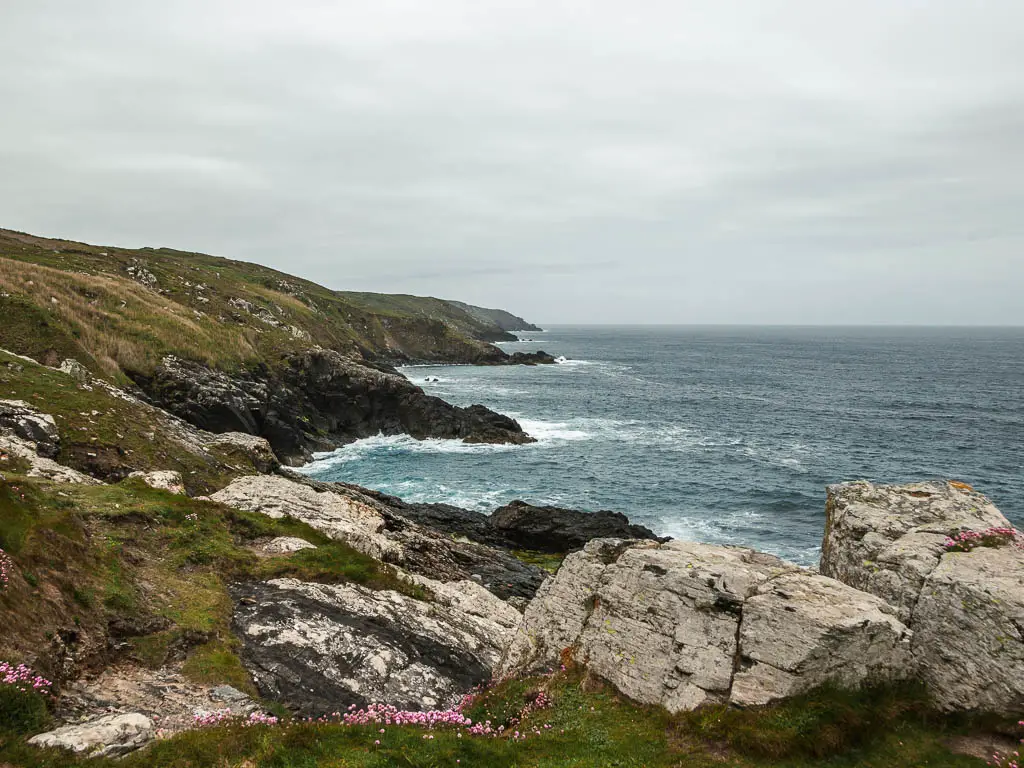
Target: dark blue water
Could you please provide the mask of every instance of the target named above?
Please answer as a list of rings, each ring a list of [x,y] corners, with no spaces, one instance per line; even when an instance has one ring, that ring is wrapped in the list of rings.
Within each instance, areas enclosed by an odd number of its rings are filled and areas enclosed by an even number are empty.
[[[450,441],[418,442],[406,437],[373,437],[326,456],[306,469],[319,478],[351,481],[416,501],[448,502],[488,512],[514,498],[578,508],[618,510],[664,534],[703,541],[749,545],[806,564],[817,560],[824,519],[824,485],[860,477],[888,483],[942,477],[962,479],[988,494],[1015,523],[1024,523],[1024,329],[788,328],[635,328],[559,327],[506,350],[542,348],[571,362],[533,368],[416,367],[404,372],[430,392],[462,406],[478,402],[516,417],[540,443],[524,447],[472,446]]]

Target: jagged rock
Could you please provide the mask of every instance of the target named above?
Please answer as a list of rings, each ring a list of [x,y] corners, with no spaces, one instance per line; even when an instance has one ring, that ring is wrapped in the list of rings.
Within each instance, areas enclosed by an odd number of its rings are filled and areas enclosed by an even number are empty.
[[[317,547],[311,543],[303,539],[295,537],[277,537],[270,541],[262,547],[262,551],[268,554],[287,554],[307,549],[316,549]]]
[[[979,547],[968,552],[946,551],[945,537],[964,531],[981,531],[991,528],[1012,528],[1011,524],[986,497],[962,483],[936,482],[894,486],[877,486],[864,481],[828,487],[826,528],[820,572],[881,597],[897,607],[901,616],[914,632],[912,648],[918,673],[927,685],[936,704],[944,710],[986,710],[1014,715],[1024,711],[1024,550],[1010,542],[998,547]]]
[[[494,511],[490,518],[491,525],[512,544],[520,548],[555,553],[571,552],[582,548],[589,540],[601,538],[636,539],[666,541],[644,526],[631,524],[626,516],[620,513],[605,511],[591,513],[554,507],[537,507],[521,501],[515,501]]]
[[[604,512],[591,513],[554,507],[537,507],[521,501],[514,501],[489,515],[444,504],[424,504],[410,503],[377,491],[360,490],[387,505],[403,517],[438,531],[491,546],[515,550],[523,549],[562,554],[581,549],[589,540],[597,538],[622,538],[666,541],[670,539],[657,536],[644,526],[632,524],[622,513]]]
[[[174,494],[185,494],[185,488],[181,473],[173,470],[158,470],[150,472],[143,472],[139,471],[130,473],[128,478],[136,478],[140,479],[147,485],[155,489],[167,491]]]
[[[233,625],[243,644],[243,658],[263,696],[281,701],[303,714],[314,716],[377,702],[408,709],[430,709],[454,706],[471,687],[489,680],[511,631],[497,622],[444,605],[417,600],[391,591],[375,591],[354,585],[324,585],[281,579],[263,583],[234,586],[231,591],[236,601]]]
[[[569,649],[577,661],[633,699],[665,707],[672,712],[692,709],[706,702],[730,702],[743,705],[762,704],[833,681],[850,686],[895,679],[907,673],[909,633],[882,600],[754,550],[674,541],[665,544],[601,539],[565,559],[557,575],[542,586],[528,608],[500,668],[504,675],[557,666],[563,650]]]
[[[78,753],[85,753],[91,757],[117,756],[129,753],[145,745],[155,737],[154,723],[147,717],[139,713],[107,715],[90,720],[84,723],[67,725],[52,731],[32,737],[28,742],[33,745],[46,748],[62,748]]]
[[[545,578],[544,571],[521,562],[505,551],[465,540],[456,540],[409,520],[401,514],[402,507],[389,507],[386,496],[371,493],[353,486],[333,483],[318,483],[295,475],[291,478],[280,476],[250,476],[239,478],[211,497],[215,501],[278,518],[287,515],[303,521],[330,537],[344,542],[370,556],[401,567],[406,570],[441,582],[463,581],[477,574],[489,590],[500,597],[532,597]]]
[[[0,450],[25,461],[29,464],[28,476],[41,478],[61,483],[68,483],[94,485],[101,484],[99,480],[45,457],[38,455],[35,444],[14,436],[5,436],[0,433]]]
[[[238,451],[251,463],[256,471],[265,474],[272,473],[280,467],[280,462],[266,439],[255,435],[241,432],[227,432],[218,435],[207,445],[214,446],[231,451]]]
[[[134,380],[154,401],[192,424],[213,432],[242,432],[265,437],[279,456],[289,463],[301,463],[311,458],[312,451],[329,450],[352,440],[379,434],[408,434],[418,438],[452,438],[477,443],[525,443],[533,441],[514,420],[478,405],[462,409],[425,393],[390,367],[370,364],[320,347],[289,354],[276,369],[261,365],[232,375],[169,355],[153,373],[132,373]]]
[[[59,367],[59,370],[80,382],[88,382],[92,377],[88,369],[82,363],[73,358],[69,358],[62,361]]]
[[[0,434],[12,435],[35,444],[37,455],[51,459],[56,458],[59,452],[60,438],[54,418],[48,414],[42,413],[23,400],[0,400]]]

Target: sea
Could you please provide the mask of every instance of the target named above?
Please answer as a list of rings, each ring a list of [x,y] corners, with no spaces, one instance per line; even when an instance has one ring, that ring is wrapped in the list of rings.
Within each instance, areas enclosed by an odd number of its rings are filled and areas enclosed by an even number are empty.
[[[513,499],[579,509],[620,511],[660,534],[689,540],[750,546],[808,566],[818,561],[824,524],[825,486],[860,478],[888,484],[947,477],[967,482],[986,494],[1018,526],[1024,525],[1024,328],[793,327],[607,327],[557,326],[502,345],[506,352],[544,350],[560,358],[560,364],[531,367],[428,366],[403,368],[403,373],[428,392],[461,406],[479,403],[514,417],[538,442],[524,446],[493,446],[395,436],[370,437],[317,457],[302,470],[318,479],[348,481],[417,502],[444,502],[487,513]]]

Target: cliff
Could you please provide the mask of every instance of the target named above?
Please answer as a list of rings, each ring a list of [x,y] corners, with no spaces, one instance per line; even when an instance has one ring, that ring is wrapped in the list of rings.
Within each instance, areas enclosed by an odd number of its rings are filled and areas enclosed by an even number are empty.
[[[133,390],[204,430],[240,431],[268,438],[283,460],[294,463],[308,459],[310,453],[379,432],[491,442],[528,442],[518,425],[483,408],[458,409],[428,396],[395,372],[391,364],[418,362],[502,364],[536,361],[509,357],[489,341],[510,337],[499,324],[450,302],[430,298],[337,292],[297,277],[254,264],[168,249],[127,249],[96,246],[0,230],[0,347],[55,367],[69,360],[109,383]]]

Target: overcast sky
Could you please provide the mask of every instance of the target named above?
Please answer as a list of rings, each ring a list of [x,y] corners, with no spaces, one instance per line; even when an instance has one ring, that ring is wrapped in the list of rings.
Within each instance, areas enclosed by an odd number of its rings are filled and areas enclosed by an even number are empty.
[[[0,226],[100,244],[168,246],[259,262],[341,289],[429,294],[514,310],[537,322],[1022,324],[1024,320],[1024,5],[1020,0],[691,0],[590,2],[461,0],[268,1],[0,0]]]

